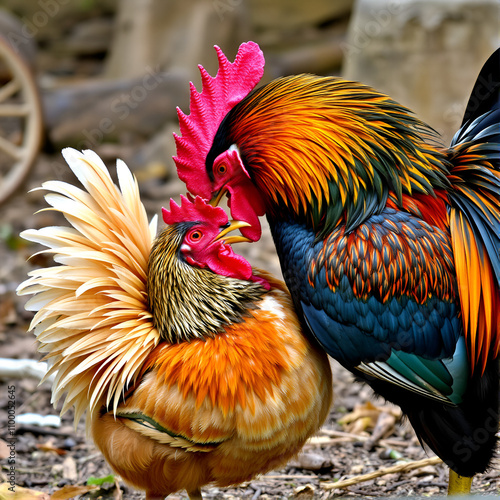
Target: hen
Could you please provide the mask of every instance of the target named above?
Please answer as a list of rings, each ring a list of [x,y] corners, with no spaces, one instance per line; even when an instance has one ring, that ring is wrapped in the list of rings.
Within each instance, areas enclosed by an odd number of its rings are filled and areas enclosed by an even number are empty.
[[[70,227],[50,227],[22,232],[23,238],[46,246],[58,266],[32,271],[17,293],[34,294],[25,307],[36,312],[31,326],[55,376],[53,398],[55,403],[66,393],[62,413],[75,406],[75,423],[87,411],[87,427],[109,464],[127,483],[146,492],[146,499],[160,498],[185,488],[191,499],[201,499],[201,487],[207,484],[226,486],[245,481],[285,463],[323,423],[331,403],[331,374],[327,356],[303,335],[286,287],[267,273],[252,269],[246,260],[234,253],[229,243],[240,241],[241,236],[227,236],[228,232],[246,224],[231,222],[221,208],[206,205],[200,198],[191,201],[183,197],[181,206],[171,201],[169,210],[162,210],[167,226],[156,238],[156,220],[149,225],[136,182],[123,162],[116,163],[120,189],[114,184],[104,164],[95,153],[65,149],[63,155],[85,189],[56,181],[43,183],[48,204],[66,217]]]
[[[448,149],[440,147],[434,131],[389,97],[365,85],[339,78],[308,75],[289,76],[277,79],[242,96],[243,84],[253,89],[262,75],[263,54],[254,42],[243,44],[233,65],[218,50],[220,69],[215,79],[202,70],[203,92],[191,89],[191,115],[179,114],[182,136],[176,136],[178,173],[190,192],[217,201],[227,193],[232,216],[252,224],[240,230],[251,242],[261,238],[259,215],[267,215],[286,282],[304,327],[312,332],[326,352],[387,399],[401,406],[419,438],[450,466],[450,493],[469,491],[473,475],[488,468],[495,448],[499,413],[498,353],[500,346],[500,103],[500,50],[496,51],[482,69],[466,110],[464,121]],[[233,93],[225,75],[229,72],[236,85]]]

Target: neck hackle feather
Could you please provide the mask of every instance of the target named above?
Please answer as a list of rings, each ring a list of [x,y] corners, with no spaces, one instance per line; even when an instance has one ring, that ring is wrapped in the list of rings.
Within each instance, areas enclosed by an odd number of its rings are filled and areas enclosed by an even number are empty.
[[[431,143],[436,141],[435,133],[408,110],[385,95],[365,85],[336,78],[310,75],[299,75],[278,79],[254,91],[231,110],[220,126],[207,162],[208,168],[216,156],[232,144],[236,144],[250,175],[269,198],[274,200],[273,210],[283,206],[284,211],[292,210],[320,232],[320,238],[342,220],[350,231],[385,206],[389,196],[401,206],[404,194],[410,195],[421,194],[434,196],[436,188],[445,189],[448,185],[445,154]]]
[[[146,284],[148,259],[156,230],[156,216],[149,225],[144,207],[140,200],[137,183],[124,162],[117,161],[119,189],[113,182],[103,161],[92,151],[79,152],[68,148],[62,154],[86,190],[58,181],[45,182],[40,189],[49,190],[45,198],[51,209],[63,214],[72,227],[51,227],[24,231],[21,237],[48,247],[43,253],[52,254],[57,266],[32,271],[29,279],[19,286],[18,293],[22,295],[34,294],[25,307],[36,312],[30,327],[34,331],[50,368],[47,376],[55,372],[52,403],[56,403],[66,393],[62,413],[75,405],[75,424],[87,409],[91,415],[101,405],[112,405],[115,412],[124,391],[134,383],[150,353],[161,340],[147,306]]]
[[[170,343],[176,343],[198,339],[214,338],[217,333],[223,332],[226,326],[243,321],[243,317],[249,315],[248,311],[256,307],[255,303],[262,298],[265,290],[260,283],[222,276],[205,267],[201,268],[187,264],[179,255],[180,249],[186,229],[197,223],[186,221],[167,226],[159,235],[153,245],[149,260],[147,284],[149,307],[154,317],[154,324],[159,331],[162,339]],[[213,210],[217,207],[206,206]],[[220,209],[227,221],[225,213]]]

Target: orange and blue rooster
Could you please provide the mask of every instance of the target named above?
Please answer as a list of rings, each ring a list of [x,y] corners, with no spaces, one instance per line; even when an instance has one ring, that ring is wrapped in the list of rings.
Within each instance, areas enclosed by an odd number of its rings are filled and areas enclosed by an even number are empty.
[[[264,58],[256,43],[243,43],[234,63],[229,63],[218,48],[219,73],[213,78],[202,68],[203,92],[191,87],[191,115],[179,112],[181,136],[176,136],[178,173],[190,192],[218,202],[226,193],[233,218],[250,223],[240,231],[251,242],[261,238],[260,216],[267,215],[284,276],[303,326],[316,338],[326,352],[388,400],[400,405],[421,440],[451,468],[449,493],[469,492],[473,476],[487,469],[494,453],[499,420],[500,272],[500,49],[495,52],[483,67],[468,104],[463,123],[448,149],[440,146],[437,134],[402,105],[368,86],[339,78],[304,75],[282,77],[254,90],[262,74]]]

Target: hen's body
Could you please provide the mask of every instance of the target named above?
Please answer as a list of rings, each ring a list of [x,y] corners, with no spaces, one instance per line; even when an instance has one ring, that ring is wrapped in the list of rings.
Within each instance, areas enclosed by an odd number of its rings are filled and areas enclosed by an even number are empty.
[[[45,199],[68,219],[72,227],[53,227],[23,232],[24,238],[44,244],[60,265],[34,271],[31,278],[19,287],[19,294],[35,294],[26,307],[38,311],[31,325],[56,377],[53,389],[55,402],[66,392],[65,410],[74,404],[78,420],[84,411],[95,443],[112,467],[127,483],[146,491],[147,499],[160,498],[184,488],[192,499],[201,499],[200,487],[210,483],[226,486],[241,482],[285,463],[324,422],[331,403],[331,374],[327,356],[304,336],[285,285],[264,273],[256,273],[228,244],[242,237],[227,238],[226,233],[234,228],[221,208],[208,206],[199,198],[192,202],[184,198],[181,207],[171,203],[172,212],[163,211],[168,226],[155,240],[156,226],[148,224],[135,181],[123,162],[117,165],[121,191],[114,185],[104,164],[94,153],[65,150],[65,158],[87,191],[54,180],[43,185],[50,192]]]
[[[220,486],[227,486],[249,480],[256,475],[282,465],[300,450],[306,439],[317,430],[327,415],[331,398],[328,361],[303,336],[288,295],[282,285],[266,276],[272,287],[241,322],[230,326],[215,337],[176,344],[163,344],[152,352],[145,368],[147,372],[128,398],[117,409],[117,417],[101,409],[92,421],[92,434],[101,451],[120,476],[138,488],[149,490],[151,496],[160,496],[188,487],[194,489],[210,483]]]

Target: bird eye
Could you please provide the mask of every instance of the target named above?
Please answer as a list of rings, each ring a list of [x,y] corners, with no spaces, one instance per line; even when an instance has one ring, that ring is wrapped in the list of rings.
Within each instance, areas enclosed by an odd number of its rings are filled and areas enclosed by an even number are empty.
[[[191,234],[190,232],[189,238],[191,241],[196,242],[200,240],[202,238],[203,234],[200,230],[194,230]]]
[[[222,163],[217,166],[217,173],[220,175],[222,175],[226,173],[227,169],[227,167],[225,163]]]

